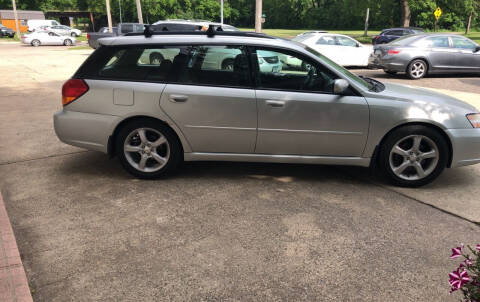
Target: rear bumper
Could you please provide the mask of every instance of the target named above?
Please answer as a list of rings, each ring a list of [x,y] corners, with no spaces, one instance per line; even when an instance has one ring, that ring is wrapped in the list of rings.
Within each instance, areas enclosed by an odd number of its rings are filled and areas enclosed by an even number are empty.
[[[449,136],[452,143],[453,155],[452,160],[451,167],[458,167],[480,163],[480,129],[473,129],[452,129],[446,130],[447,135]]]
[[[95,114],[61,110],[54,114],[54,127],[57,137],[64,143],[91,150],[107,153],[108,151],[108,140],[114,126],[118,123],[120,118],[116,116]]]

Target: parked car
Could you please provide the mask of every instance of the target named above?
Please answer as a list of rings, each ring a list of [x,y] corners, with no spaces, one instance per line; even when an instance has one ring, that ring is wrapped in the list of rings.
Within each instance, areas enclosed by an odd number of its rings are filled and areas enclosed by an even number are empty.
[[[379,44],[383,44],[388,43],[401,37],[413,34],[425,33],[425,30],[421,28],[412,27],[408,27],[406,28],[396,28],[384,29],[380,34],[373,37],[372,40],[372,44],[374,45]]]
[[[156,22],[152,24],[152,29],[155,31],[205,31],[208,29],[209,25],[213,25],[215,30],[221,27],[223,31],[240,31],[235,27],[227,24],[215,23],[203,20],[192,20],[176,19],[174,20],[164,20]]]
[[[66,26],[62,25],[52,26],[47,26],[43,25],[45,26],[40,26],[37,30],[37,31],[41,31],[49,33],[55,33],[62,36],[68,36],[77,37],[82,35],[82,34],[81,30],[76,29]]]
[[[13,38],[15,35],[15,31],[9,28],[4,26],[5,25],[0,24],[0,37],[7,36],[11,38]]]
[[[364,45],[352,38],[345,35],[322,33],[314,33],[310,34],[306,34],[298,36],[293,39],[292,40],[308,46],[314,49],[334,61],[338,64],[344,66],[367,66],[369,58],[374,49],[370,46]]]
[[[329,31],[324,31],[320,30],[318,31],[309,31],[303,32],[297,35],[297,37],[304,35],[313,34],[329,33],[327,32]]]
[[[109,37],[114,37],[124,35],[128,33],[135,32],[144,32],[144,25],[137,23],[120,23],[117,27],[113,27],[110,33],[108,27],[101,28],[98,32],[93,32],[87,33],[87,38],[89,46],[95,49],[99,47],[98,40],[102,38]]]
[[[375,50],[370,59],[371,66],[383,69],[386,73],[393,74],[400,72],[406,72],[409,78],[414,79],[419,79],[429,74],[440,73],[476,73],[480,72],[480,48],[478,44],[463,36],[448,34],[418,34],[401,38],[388,44],[375,46]]]
[[[105,44],[91,55],[62,89],[63,109],[54,114],[54,128],[61,141],[72,145],[116,155],[127,171],[140,178],[157,178],[175,169],[181,161],[213,160],[300,163],[368,166],[373,165],[394,183],[403,186],[418,186],[426,184],[438,177],[445,168],[480,163],[480,113],[477,109],[452,97],[422,89],[358,77],[308,46],[260,34],[239,32],[218,32],[213,35],[164,33],[146,37],[137,33],[105,40]],[[261,70],[259,53],[263,51],[292,56],[307,63],[311,67],[306,71],[292,71],[270,72]],[[205,69],[209,52],[227,48],[236,53],[233,70],[223,70],[218,63]],[[143,53],[152,49],[167,50],[176,54],[173,61],[165,60],[158,67],[140,62]]]
[[[76,38],[69,36],[61,36],[57,34],[53,33],[53,36],[49,33],[45,32],[35,32],[28,34],[26,34],[21,37],[22,43],[31,45],[37,47],[43,45],[61,45],[70,46],[76,43]]]
[[[27,21],[28,29],[29,32],[33,32],[38,28],[41,26],[57,26],[62,25],[55,20],[44,20],[36,19],[32,19]]]

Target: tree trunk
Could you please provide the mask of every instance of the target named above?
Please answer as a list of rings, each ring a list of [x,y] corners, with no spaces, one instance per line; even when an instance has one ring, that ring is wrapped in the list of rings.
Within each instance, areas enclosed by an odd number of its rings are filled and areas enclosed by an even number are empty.
[[[401,10],[401,25],[404,27],[409,27],[410,23],[410,18],[411,14],[409,6],[408,0],[400,0]]]
[[[468,34],[470,30],[471,22],[472,21],[473,9],[470,13],[468,20],[465,34]]]

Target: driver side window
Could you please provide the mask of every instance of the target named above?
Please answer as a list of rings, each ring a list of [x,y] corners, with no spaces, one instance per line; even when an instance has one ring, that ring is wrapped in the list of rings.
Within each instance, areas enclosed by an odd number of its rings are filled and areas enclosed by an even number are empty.
[[[333,93],[333,81],[339,77],[323,66],[304,56],[290,51],[257,48],[255,52],[256,56],[258,77],[257,78],[259,88],[267,89],[280,90],[312,92],[329,93]]]

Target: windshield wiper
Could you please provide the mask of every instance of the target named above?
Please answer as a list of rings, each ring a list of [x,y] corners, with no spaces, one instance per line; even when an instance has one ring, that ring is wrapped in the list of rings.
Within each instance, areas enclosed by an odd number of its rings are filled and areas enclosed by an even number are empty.
[[[380,81],[361,75],[359,77],[364,80],[368,83],[372,85],[372,87],[368,90],[378,92],[383,91],[385,87]]]

